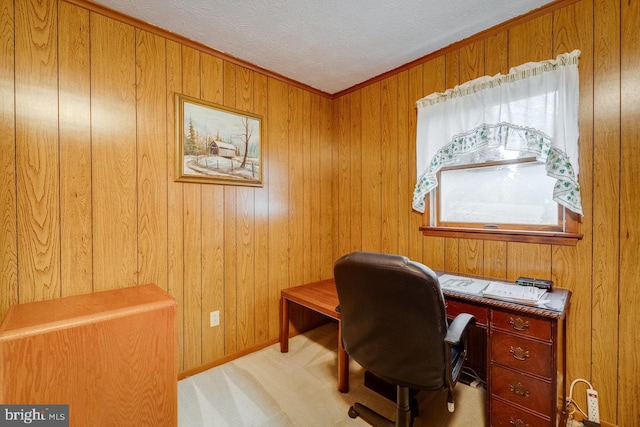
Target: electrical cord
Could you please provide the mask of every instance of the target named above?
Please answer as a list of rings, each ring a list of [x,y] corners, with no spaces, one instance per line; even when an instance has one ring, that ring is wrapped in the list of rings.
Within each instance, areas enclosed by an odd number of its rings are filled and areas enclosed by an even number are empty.
[[[593,389],[593,388],[590,382],[586,380],[582,379],[576,379],[571,383],[570,387],[569,396],[567,399],[566,405],[572,404],[573,405],[575,409],[573,411],[568,414],[571,416],[574,414],[576,409],[583,414],[585,418],[588,418],[588,416],[579,406],[572,397],[573,389],[574,385],[579,382],[583,382],[589,386],[589,389]]]

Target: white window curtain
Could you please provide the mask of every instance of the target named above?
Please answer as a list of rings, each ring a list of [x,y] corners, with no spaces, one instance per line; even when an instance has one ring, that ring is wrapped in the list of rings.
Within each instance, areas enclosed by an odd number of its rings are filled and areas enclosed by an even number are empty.
[[[577,50],[570,53],[561,54],[554,60],[525,64],[511,69],[508,75],[484,76],[440,93],[435,93],[417,101],[418,118],[417,123],[417,182],[413,197],[413,209],[424,213],[426,195],[437,187],[437,172],[460,156],[487,147],[503,147],[507,150],[525,151],[536,154],[536,160],[546,164],[547,175],[557,180],[553,192],[553,200],[572,211],[582,215],[580,191],[578,180],[578,59],[581,51]]]

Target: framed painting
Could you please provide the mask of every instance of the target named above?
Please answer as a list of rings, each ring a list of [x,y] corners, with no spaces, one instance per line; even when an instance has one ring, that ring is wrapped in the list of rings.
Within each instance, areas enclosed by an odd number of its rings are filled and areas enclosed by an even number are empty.
[[[184,95],[176,94],[176,139],[177,143],[176,158],[176,181],[249,186],[262,186],[262,138],[263,126],[261,116],[208,102]]]

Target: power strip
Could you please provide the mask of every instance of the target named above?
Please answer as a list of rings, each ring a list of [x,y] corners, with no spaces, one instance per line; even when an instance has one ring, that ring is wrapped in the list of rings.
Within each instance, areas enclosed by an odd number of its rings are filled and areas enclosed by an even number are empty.
[[[588,417],[589,421],[592,421],[596,423],[600,423],[599,413],[598,398],[598,394],[596,390],[592,389],[587,389],[587,405]]]

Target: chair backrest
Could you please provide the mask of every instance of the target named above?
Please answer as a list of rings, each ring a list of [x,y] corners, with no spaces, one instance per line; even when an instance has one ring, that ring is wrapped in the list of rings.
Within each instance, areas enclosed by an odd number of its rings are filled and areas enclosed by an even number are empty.
[[[402,256],[364,252],[356,252],[339,258],[333,267],[340,307],[342,338],[346,352],[363,367],[388,382],[417,389],[440,390],[447,387],[444,337],[447,331],[446,307],[437,276],[431,269]]]

